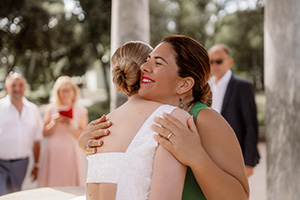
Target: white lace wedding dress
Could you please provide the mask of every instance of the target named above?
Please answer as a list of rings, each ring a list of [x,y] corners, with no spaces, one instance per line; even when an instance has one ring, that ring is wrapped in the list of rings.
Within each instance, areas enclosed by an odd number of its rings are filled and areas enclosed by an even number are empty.
[[[151,125],[156,122],[152,121],[155,116],[162,117],[162,113],[171,113],[176,107],[168,105],[162,105],[156,109],[146,121],[137,133],[126,151],[127,152],[119,152],[101,153],[88,156],[88,166],[87,183],[117,183],[116,200],[146,200],[149,198],[152,176],[154,157],[158,143],[154,140],[153,135],[158,133],[151,130]]]

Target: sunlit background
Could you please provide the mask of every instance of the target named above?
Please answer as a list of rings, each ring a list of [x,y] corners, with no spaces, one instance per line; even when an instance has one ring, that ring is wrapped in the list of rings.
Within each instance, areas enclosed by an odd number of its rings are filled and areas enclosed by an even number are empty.
[[[11,71],[21,72],[28,80],[26,97],[38,105],[43,113],[43,106],[49,102],[49,96],[55,80],[62,75],[69,75],[79,86],[81,90],[80,97],[80,102],[86,106],[89,112],[89,119],[93,120],[109,112],[109,105],[110,97],[109,93],[110,67],[111,1],[107,0],[20,0],[16,1],[10,0],[1,0],[0,5],[0,98],[5,95],[4,82],[6,75]],[[263,49],[264,39],[264,0],[149,0],[150,18],[150,42],[153,47],[164,37],[173,34],[184,34],[196,39],[208,49],[215,43],[224,43],[231,47],[234,60],[233,72],[249,80],[254,84],[256,91],[256,98],[258,109],[258,117],[260,128],[260,138],[264,140],[265,110],[264,79],[264,53]],[[263,167],[261,175],[259,171],[255,174],[262,176],[265,172]],[[34,187],[30,184],[27,188]]]

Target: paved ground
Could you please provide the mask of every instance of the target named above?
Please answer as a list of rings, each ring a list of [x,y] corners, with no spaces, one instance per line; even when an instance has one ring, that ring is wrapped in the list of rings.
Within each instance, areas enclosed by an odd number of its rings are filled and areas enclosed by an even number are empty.
[[[265,142],[261,142],[258,146],[261,157],[260,162],[255,168],[254,170],[254,174],[253,176],[249,178],[250,190],[250,200],[265,200],[267,199],[266,188],[266,166],[267,168],[266,159],[266,144]]]

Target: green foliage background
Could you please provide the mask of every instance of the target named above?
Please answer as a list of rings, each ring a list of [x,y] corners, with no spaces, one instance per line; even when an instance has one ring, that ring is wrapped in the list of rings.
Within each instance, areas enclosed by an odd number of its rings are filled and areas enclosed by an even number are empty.
[[[9,0],[1,0],[0,5],[0,82],[4,80],[6,75],[12,70],[22,72],[28,81],[31,99],[40,104],[48,102],[49,94],[54,82],[59,76],[64,75],[83,77],[87,70],[98,65],[103,70],[106,93],[108,98],[104,105],[102,114],[106,114],[105,108],[109,106],[109,69],[111,18],[111,1],[107,0],[88,1],[84,0],[72,0],[73,8],[67,11],[63,0],[21,0],[17,1]],[[216,43],[223,43],[231,47],[234,60],[233,71],[253,82],[257,90],[263,91],[264,80],[263,67],[263,29],[264,5],[262,0],[258,0],[254,6],[240,7],[242,3],[247,5],[248,0],[226,0],[222,1],[212,0],[149,0],[150,10],[150,17],[151,45],[155,47],[163,37],[173,34],[183,34],[194,38],[204,45],[207,49]],[[228,10],[233,4],[236,10]]]

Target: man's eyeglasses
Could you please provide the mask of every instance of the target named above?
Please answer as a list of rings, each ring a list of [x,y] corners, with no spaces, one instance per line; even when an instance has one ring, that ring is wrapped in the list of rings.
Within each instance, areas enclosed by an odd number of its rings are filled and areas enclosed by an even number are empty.
[[[219,65],[220,65],[224,62],[223,61],[222,59],[217,59],[219,60],[211,60],[211,65],[215,63]]]

